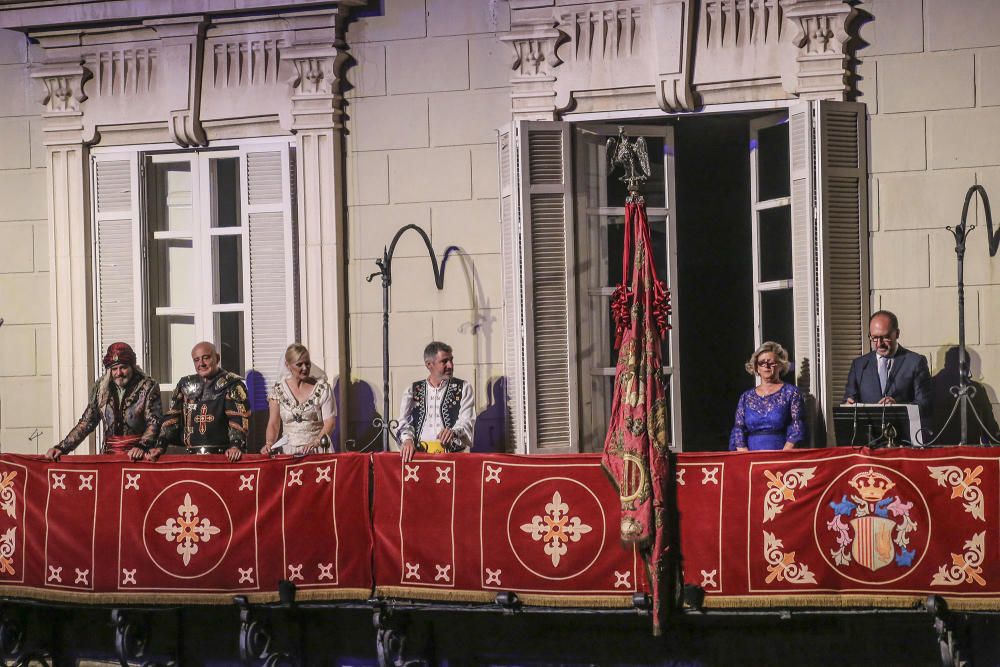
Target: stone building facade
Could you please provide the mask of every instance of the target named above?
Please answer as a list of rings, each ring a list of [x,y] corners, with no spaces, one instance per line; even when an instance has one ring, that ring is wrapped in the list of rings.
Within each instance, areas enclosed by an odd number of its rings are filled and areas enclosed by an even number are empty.
[[[954,241],[943,227],[958,224],[963,194],[974,182],[1000,192],[1000,86],[990,74],[1000,59],[1000,6],[987,0],[613,0],[406,0],[274,3],[221,0],[163,3],[82,0],[0,3],[0,132],[6,149],[0,157],[0,318],[0,450],[41,453],[76,419],[97,369],[97,350],[114,338],[130,339],[165,386],[184,368],[188,342],[221,336],[227,365],[270,375],[285,344],[300,338],[329,375],[341,380],[341,409],[356,421],[340,437],[357,441],[382,405],[382,296],[374,262],[397,229],[412,222],[426,229],[439,256],[452,246],[442,292],[435,289],[426,251],[416,234],[404,235],[394,257],[390,311],[390,406],[408,381],[421,375],[420,350],[430,338],[454,344],[458,374],[474,382],[481,422],[477,445],[535,452],[598,450],[609,382],[606,313],[619,217],[613,179],[603,170],[603,140],[622,123],[660,149],[649,205],[654,226],[662,230],[661,267],[674,295],[674,329],[668,348],[674,443],[685,449],[719,448],[741,379],[739,365],[761,338],[784,335],[796,358],[796,381],[811,393],[820,441],[850,357],[865,349],[864,320],[876,308],[891,308],[901,317],[904,344],[926,354],[941,387],[948,382],[948,352],[957,342]],[[976,204],[966,270],[967,327],[974,375],[996,412],[1000,377],[1000,268],[987,256],[982,206]],[[201,288],[178,277],[198,275]]]

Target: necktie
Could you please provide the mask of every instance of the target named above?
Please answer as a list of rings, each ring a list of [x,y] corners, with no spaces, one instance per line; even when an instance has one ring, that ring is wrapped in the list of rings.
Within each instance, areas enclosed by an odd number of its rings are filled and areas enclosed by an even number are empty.
[[[878,356],[878,372],[882,394],[885,395],[887,385],[890,366],[890,358],[882,356]]]

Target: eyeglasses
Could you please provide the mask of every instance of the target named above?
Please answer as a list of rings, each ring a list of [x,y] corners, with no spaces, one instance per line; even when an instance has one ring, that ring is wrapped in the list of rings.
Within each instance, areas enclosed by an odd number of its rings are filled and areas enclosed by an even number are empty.
[[[894,339],[894,335],[890,334],[891,335],[879,336],[869,336],[870,341],[873,343],[886,342],[890,342]]]
[[[758,360],[755,364],[759,367],[765,367],[770,368],[778,366],[780,362],[768,360]]]

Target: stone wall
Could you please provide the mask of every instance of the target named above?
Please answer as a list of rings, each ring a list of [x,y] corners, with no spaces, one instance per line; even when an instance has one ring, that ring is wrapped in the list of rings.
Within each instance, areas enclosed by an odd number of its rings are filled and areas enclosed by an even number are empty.
[[[860,7],[872,17],[859,32],[868,44],[858,50],[859,100],[867,103],[870,112],[871,230],[872,307],[891,309],[900,316],[903,344],[928,356],[938,396],[936,413],[947,412],[951,400],[945,389],[957,381],[957,352],[948,353],[958,342],[955,242],[945,226],[959,224],[964,196],[971,184],[982,184],[991,197],[995,217],[1000,211],[1000,36],[1000,4],[990,0],[868,0]],[[1000,257],[989,258],[983,208],[978,204],[968,223],[980,225],[969,238],[965,265],[967,342],[970,350],[972,378],[983,384],[995,414],[1000,412]]]
[[[45,155],[41,142],[40,113],[42,109],[28,74],[29,49],[26,37],[20,32],[0,30],[0,139],[0,242],[0,343],[0,452],[36,453],[46,450],[54,442],[51,430],[51,369],[49,287],[49,242],[46,215]]]
[[[434,338],[454,346],[457,376],[474,382],[479,419],[476,449],[502,448],[502,404],[498,382],[503,376],[502,340],[502,295],[497,193],[496,129],[509,120],[510,48],[497,40],[498,34],[509,30],[509,4],[495,0],[385,0],[380,16],[362,13],[348,28],[347,41],[355,61],[347,70],[347,178],[351,365],[355,383],[351,411],[357,423],[352,437],[363,437],[364,423],[382,409],[382,296],[379,280],[365,281],[398,228],[413,223],[427,230],[439,258],[452,245],[459,249],[447,259],[443,291],[437,292],[427,251],[416,232],[407,232],[397,247],[392,264],[393,284],[390,308],[391,417],[395,417],[399,398],[408,383],[426,376],[421,349]]]

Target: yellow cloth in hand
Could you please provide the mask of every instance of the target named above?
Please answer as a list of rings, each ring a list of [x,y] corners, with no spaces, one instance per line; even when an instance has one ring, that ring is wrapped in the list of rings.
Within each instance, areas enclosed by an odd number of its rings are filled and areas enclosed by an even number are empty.
[[[423,440],[419,442],[424,452],[431,454],[435,454],[446,453],[446,450],[440,440]]]

